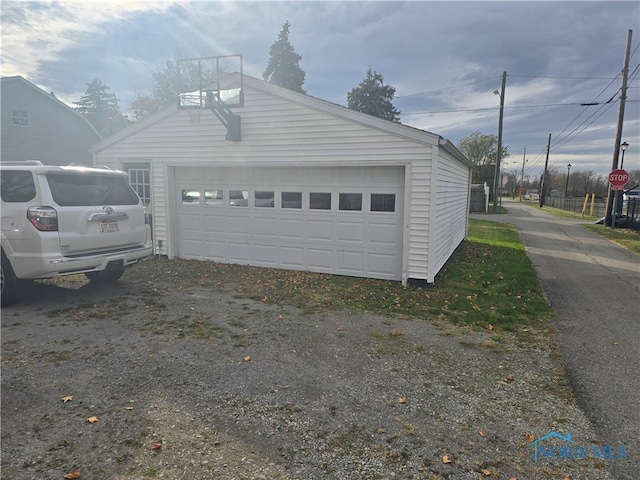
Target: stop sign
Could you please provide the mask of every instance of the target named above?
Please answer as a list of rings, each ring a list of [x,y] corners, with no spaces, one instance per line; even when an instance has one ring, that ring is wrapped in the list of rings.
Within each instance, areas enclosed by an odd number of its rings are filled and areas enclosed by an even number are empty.
[[[624,186],[629,180],[629,176],[627,172],[623,169],[615,169],[608,175],[609,182],[613,190],[622,190]]]

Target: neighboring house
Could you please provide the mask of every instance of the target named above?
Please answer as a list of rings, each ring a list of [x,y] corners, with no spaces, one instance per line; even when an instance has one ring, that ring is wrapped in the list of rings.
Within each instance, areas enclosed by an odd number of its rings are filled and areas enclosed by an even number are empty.
[[[241,119],[241,141],[226,141],[226,129],[211,111],[203,111],[200,122],[192,125],[188,113],[172,105],[98,142],[93,148],[95,164],[125,170],[138,180],[146,171],[150,184],[135,187],[150,189],[156,253],[174,257],[394,280],[431,282],[466,236],[472,163],[450,142],[435,134],[381,119],[245,76],[244,81],[244,107],[233,110]]]
[[[47,93],[35,85],[19,76],[2,77],[0,90],[1,100],[1,141],[0,145],[1,161],[13,161],[38,160],[45,164],[65,165],[70,163],[92,165],[91,146],[101,138],[99,134],[87,119],[59,100],[51,93]]]
[[[130,125],[132,122],[120,112],[116,110],[110,110],[105,112],[93,113],[88,113],[83,115],[99,133],[102,139]]]

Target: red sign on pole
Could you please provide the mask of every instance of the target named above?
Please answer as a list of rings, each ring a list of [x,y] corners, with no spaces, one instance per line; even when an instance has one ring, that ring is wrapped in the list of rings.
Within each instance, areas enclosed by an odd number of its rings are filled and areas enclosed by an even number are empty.
[[[623,169],[615,169],[610,173],[608,177],[610,185],[612,190],[624,190],[624,185],[628,182],[629,178],[628,173]]]

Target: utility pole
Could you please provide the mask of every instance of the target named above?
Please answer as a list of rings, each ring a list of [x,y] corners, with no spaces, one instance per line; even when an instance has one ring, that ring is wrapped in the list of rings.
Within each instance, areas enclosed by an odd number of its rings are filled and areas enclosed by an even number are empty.
[[[612,171],[618,168],[618,160],[620,149],[620,144],[622,136],[626,98],[627,84],[629,66],[630,52],[632,36],[632,30],[628,30],[627,41],[622,73],[622,83],[620,93],[620,99],[618,121],[612,164]],[[608,199],[604,225],[615,228],[615,220],[612,221],[612,212],[614,200],[614,196],[618,193],[612,190],[609,184]]]
[[[547,174],[549,157],[550,153],[551,134],[550,132],[548,139],[547,149],[546,156],[545,165],[541,185],[541,191],[539,197],[539,206],[543,208],[544,202],[544,196],[546,185]]]
[[[502,77],[501,89],[498,93],[497,89],[494,93],[500,95],[500,104],[499,123],[498,136],[497,155],[494,180],[494,199],[493,212],[497,214],[501,187],[501,169],[500,164],[502,151],[502,141],[503,119],[504,108],[505,92],[507,73],[508,72],[504,71]]]
[[[525,165],[526,159],[525,161],[526,155],[526,147],[524,147],[523,161],[522,165],[521,176],[520,187],[519,196],[519,200],[522,201],[524,185],[524,171]]]

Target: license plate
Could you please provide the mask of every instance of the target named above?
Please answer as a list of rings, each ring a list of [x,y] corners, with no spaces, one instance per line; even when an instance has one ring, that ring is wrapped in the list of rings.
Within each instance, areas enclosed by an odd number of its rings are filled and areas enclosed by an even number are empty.
[[[101,222],[100,225],[100,234],[119,232],[118,222]]]

